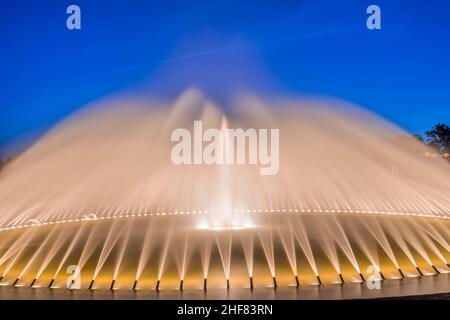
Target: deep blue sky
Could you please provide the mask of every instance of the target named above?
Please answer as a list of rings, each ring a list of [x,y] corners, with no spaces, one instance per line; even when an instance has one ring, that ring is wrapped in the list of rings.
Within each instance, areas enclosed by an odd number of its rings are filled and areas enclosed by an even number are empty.
[[[115,93],[138,89],[142,92],[169,93],[195,84],[215,96],[241,87],[254,90],[333,96],[359,104],[394,122],[412,133],[422,133],[438,121],[450,123],[450,6],[449,0],[326,1],[314,0],[280,1],[220,1],[80,0],[1,0],[0,12],[0,153],[10,143],[46,129],[85,104]],[[82,12],[82,31],[69,31],[66,27],[66,7],[71,4],[80,5]],[[378,4],[382,11],[382,30],[372,32],[366,28],[366,9],[369,4]]]

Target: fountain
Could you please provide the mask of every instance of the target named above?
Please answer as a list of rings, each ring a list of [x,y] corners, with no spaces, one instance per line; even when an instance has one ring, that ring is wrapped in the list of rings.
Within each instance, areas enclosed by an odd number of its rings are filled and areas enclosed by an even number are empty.
[[[449,270],[450,184],[449,164],[440,159],[429,159],[422,156],[427,147],[409,138],[395,139],[404,133],[391,124],[367,112],[339,101],[311,99],[260,99],[256,97],[242,97],[226,113],[196,90],[189,90],[174,102],[152,102],[128,99],[105,101],[81,111],[54,128],[0,173],[0,250],[0,285],[20,287],[22,282],[32,287],[63,288],[68,277],[62,270],[73,264],[81,270],[82,289],[101,289],[163,292],[169,290],[228,290],[295,287],[344,285],[369,281],[368,266],[374,266],[382,280],[428,276],[444,277]],[[171,133],[178,128],[194,129],[194,123],[201,120],[205,129],[216,128],[225,133],[230,128],[279,129],[279,171],[273,175],[261,175],[259,164],[246,163],[176,165],[170,159],[174,142],[170,140]]]

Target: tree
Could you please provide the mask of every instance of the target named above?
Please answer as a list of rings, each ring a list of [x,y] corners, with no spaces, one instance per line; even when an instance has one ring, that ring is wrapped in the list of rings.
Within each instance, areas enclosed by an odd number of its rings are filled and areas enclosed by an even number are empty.
[[[428,145],[435,147],[438,151],[443,152],[450,152],[450,127],[445,124],[441,123],[437,123],[432,129],[432,130],[426,132],[427,142]]]
[[[414,139],[420,142],[424,143],[424,139],[421,135],[417,134],[415,134],[413,135],[413,139]]]

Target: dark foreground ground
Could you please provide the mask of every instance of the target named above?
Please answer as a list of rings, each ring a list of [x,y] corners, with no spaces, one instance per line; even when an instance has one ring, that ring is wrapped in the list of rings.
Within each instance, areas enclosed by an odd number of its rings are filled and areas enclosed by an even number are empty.
[[[450,300],[450,292],[447,293],[435,294],[422,295],[404,296],[398,297],[394,297],[378,298],[377,300],[426,300]]]

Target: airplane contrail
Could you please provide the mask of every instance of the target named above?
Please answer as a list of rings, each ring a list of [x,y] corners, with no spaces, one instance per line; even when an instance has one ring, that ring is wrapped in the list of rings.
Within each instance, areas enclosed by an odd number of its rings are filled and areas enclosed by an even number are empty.
[[[164,59],[152,62],[151,63],[135,65],[109,71],[93,74],[83,77],[84,78],[89,78],[106,75],[123,72],[147,67],[160,64],[162,63],[178,61],[191,58],[194,57],[205,55],[213,53],[217,53],[226,50],[223,48],[219,49],[215,49],[203,51],[185,55],[180,56],[172,58]]]
[[[183,55],[177,57],[158,60],[153,62],[125,67],[118,69],[88,75],[81,78],[87,79],[95,77],[113,74],[123,72],[129,71],[152,66],[164,63],[171,62],[179,61],[205,55],[222,52],[226,51],[230,47],[222,47],[224,48],[219,48],[202,51],[189,54]],[[273,41],[272,44],[298,39],[304,39],[312,37],[340,31],[345,29],[342,25],[337,27],[331,28],[311,33],[300,34],[279,39],[278,41]],[[234,46],[234,48],[242,48],[246,46],[242,44],[238,46]]]

